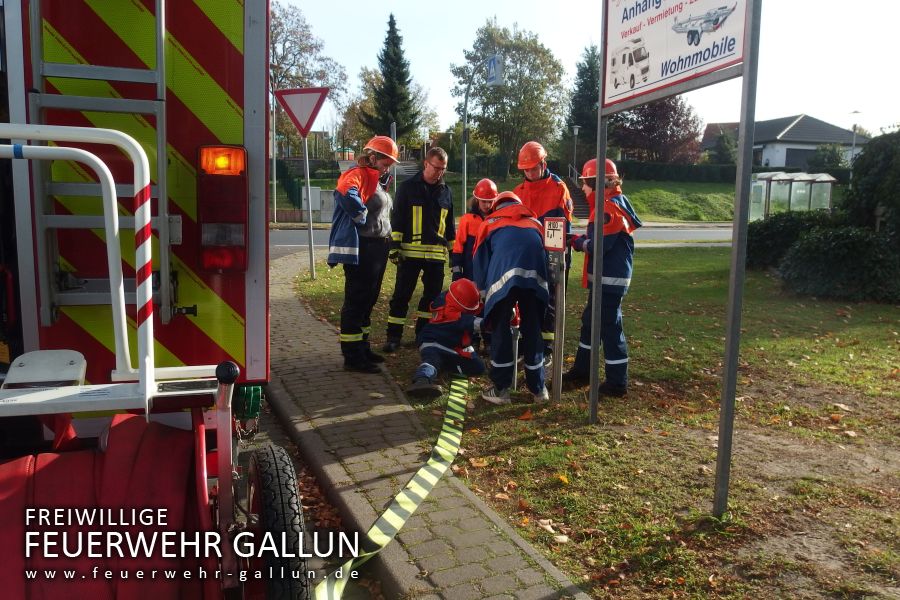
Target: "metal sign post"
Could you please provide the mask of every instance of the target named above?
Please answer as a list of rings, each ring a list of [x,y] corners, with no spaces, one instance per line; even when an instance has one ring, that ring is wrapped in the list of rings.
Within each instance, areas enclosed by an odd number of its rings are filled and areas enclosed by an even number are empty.
[[[304,148],[305,170],[307,189],[307,200],[309,204],[308,215],[308,247],[311,278],[316,279],[314,260],[314,246],[312,220],[312,204],[307,139],[314,121],[326,98],[330,88],[320,87],[322,88],[306,88],[279,90],[275,92],[278,102],[282,105],[304,139]]]
[[[553,362],[552,373],[552,400],[557,403],[560,401],[563,357],[563,344],[565,332],[565,283],[564,278],[565,270],[566,230],[567,219],[560,217],[547,217],[544,223],[544,246],[549,254],[549,266],[551,270],[551,276],[555,283],[555,334],[553,346],[553,353],[556,358]]]

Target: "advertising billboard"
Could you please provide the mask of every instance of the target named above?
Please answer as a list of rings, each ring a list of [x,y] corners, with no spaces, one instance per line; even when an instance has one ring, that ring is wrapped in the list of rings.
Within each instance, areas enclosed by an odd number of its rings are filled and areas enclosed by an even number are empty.
[[[744,45],[746,0],[731,0],[723,6],[720,0],[607,0],[604,6],[605,42],[605,58],[603,100],[604,110],[619,104],[635,105],[633,101],[647,95],[647,102],[670,94],[681,93],[721,80],[707,76],[742,62]]]

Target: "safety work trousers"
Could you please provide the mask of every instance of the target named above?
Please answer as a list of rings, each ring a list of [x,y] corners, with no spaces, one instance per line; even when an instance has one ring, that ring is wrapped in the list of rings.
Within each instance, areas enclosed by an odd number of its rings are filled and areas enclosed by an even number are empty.
[[[605,372],[606,382],[612,386],[626,388],[628,380],[628,348],[623,329],[623,322],[621,306],[623,297],[617,294],[601,293],[601,329],[600,336],[605,362]],[[576,373],[586,376],[590,375],[591,329],[592,309],[592,291],[589,291],[587,303],[583,312],[579,343],[573,368]]]
[[[526,384],[531,393],[539,393],[545,387],[544,357],[543,352],[544,345],[541,335],[541,325],[545,306],[537,302],[532,291],[514,287],[507,296],[495,304],[488,317],[489,326],[491,330],[490,343],[491,370],[489,375],[492,382],[498,390],[505,390],[511,386],[517,358],[513,352],[513,343],[510,321],[514,307],[518,302],[520,315],[520,333],[522,337],[520,351],[523,351]]]
[[[479,356],[474,351],[470,357],[465,357],[432,347],[427,347],[420,350],[421,362],[413,377],[414,381],[420,378],[426,378],[432,383],[441,370],[468,376],[479,376],[485,372],[485,365]]]
[[[341,312],[340,333],[341,351],[347,363],[366,362],[366,351],[369,347],[368,339],[371,325],[371,314],[379,296],[390,248],[390,238],[359,237],[359,263],[355,265],[344,264],[345,283],[344,288],[344,301]]]
[[[397,342],[402,339],[403,329],[406,322],[408,307],[420,275],[423,286],[423,294],[418,303],[418,309],[416,315],[416,334],[427,324],[431,316],[430,305],[443,289],[444,271],[444,263],[419,259],[402,259],[398,265],[394,290],[389,306],[389,313],[387,329],[387,340]]]

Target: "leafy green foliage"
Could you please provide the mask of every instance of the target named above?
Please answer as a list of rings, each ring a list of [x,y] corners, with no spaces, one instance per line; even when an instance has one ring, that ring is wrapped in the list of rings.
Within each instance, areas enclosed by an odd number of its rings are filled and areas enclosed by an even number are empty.
[[[807,161],[808,166],[807,170],[812,173],[816,173],[845,166],[844,153],[843,147],[839,144],[824,144],[818,146],[813,154]]]
[[[796,293],[820,297],[838,298],[854,301],[870,300],[889,302],[900,302],[900,257],[890,246],[887,237],[864,228],[851,227],[835,228],[823,228],[819,227],[802,236],[788,249],[778,270],[787,286]]]
[[[853,187],[845,196],[840,208],[846,211],[851,223],[874,229],[879,218],[883,219],[886,230],[896,251],[900,252],[900,131],[875,137],[868,142],[853,163]]]
[[[481,134],[499,149],[505,161],[512,160],[521,145],[528,140],[536,140],[546,144],[556,137],[563,120],[566,93],[562,83],[563,66],[548,48],[542,44],[536,34],[516,28],[499,27],[495,18],[477,30],[472,49],[464,51],[465,63],[451,66],[451,72],[457,83],[451,92],[455,97],[463,99],[468,91],[467,120],[475,122]],[[497,53],[503,56],[505,85],[489,86],[484,84],[485,67],[488,57]],[[456,107],[458,114],[462,117],[464,108],[462,103]]]
[[[715,164],[723,164],[732,165],[736,164],[737,152],[736,141],[729,133],[723,132],[717,139],[710,156],[710,161]]]
[[[397,28],[394,15],[390,14],[388,25],[388,30],[383,49],[378,55],[378,59],[382,80],[374,89],[374,109],[371,113],[364,109],[360,110],[360,122],[375,135],[389,135],[391,123],[396,122],[397,130],[397,137],[401,138],[420,127],[420,111],[416,108],[410,86],[412,80],[409,69],[409,63],[405,58],[402,46],[402,39]]]
[[[788,250],[800,237],[804,233],[815,227],[833,227],[839,225],[843,222],[841,218],[832,216],[824,211],[814,211],[812,212],[788,212],[775,215],[763,220],[755,221],[749,224],[748,233],[746,267],[751,268],[768,268],[777,266]]]

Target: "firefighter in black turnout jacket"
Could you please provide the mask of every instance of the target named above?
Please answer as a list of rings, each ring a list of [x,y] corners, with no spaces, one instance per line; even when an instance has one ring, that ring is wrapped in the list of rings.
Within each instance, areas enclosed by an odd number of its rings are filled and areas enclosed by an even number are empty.
[[[430,304],[443,290],[444,269],[448,256],[448,248],[455,238],[455,225],[453,216],[451,191],[443,180],[448,158],[443,148],[433,147],[427,152],[422,170],[398,186],[392,214],[392,243],[390,258],[397,266],[396,280],[388,318],[386,341],[382,351],[395,352],[400,345],[410,300],[420,274],[424,290],[416,314],[416,333],[431,319]]]

